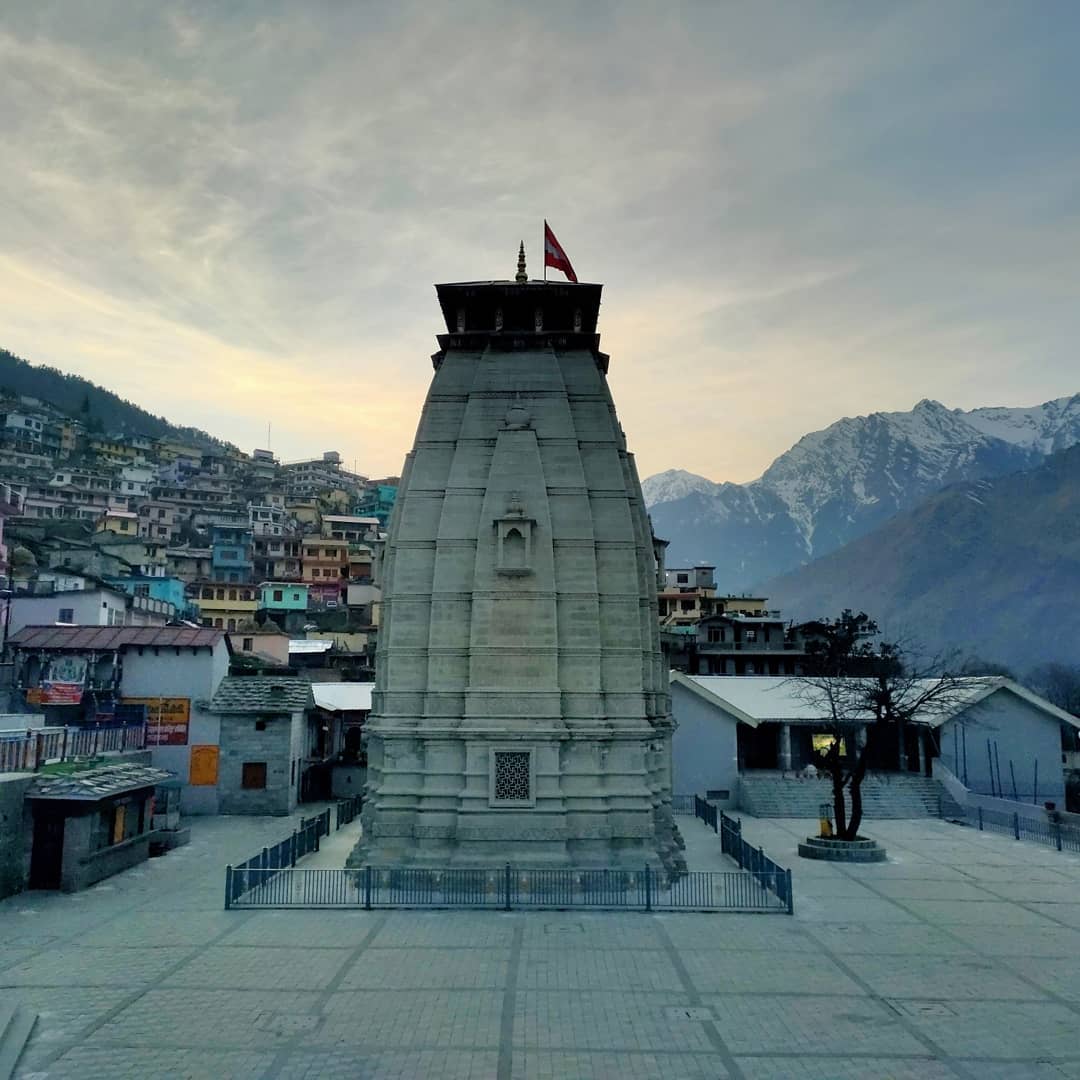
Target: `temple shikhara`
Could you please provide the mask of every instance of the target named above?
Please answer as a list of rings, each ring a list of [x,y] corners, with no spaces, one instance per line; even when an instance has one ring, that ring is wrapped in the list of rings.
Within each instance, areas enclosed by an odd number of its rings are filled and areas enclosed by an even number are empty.
[[[635,468],[606,382],[608,358],[599,348],[597,321],[602,285],[528,280],[521,251],[516,279],[436,285],[446,329],[433,360],[435,372],[391,517],[382,570],[383,604],[373,709],[368,728],[369,773],[361,842],[350,861],[354,864],[492,865],[612,867],[676,866],[682,857],[671,814],[671,725],[667,674],[660,652],[657,613],[658,559]]]

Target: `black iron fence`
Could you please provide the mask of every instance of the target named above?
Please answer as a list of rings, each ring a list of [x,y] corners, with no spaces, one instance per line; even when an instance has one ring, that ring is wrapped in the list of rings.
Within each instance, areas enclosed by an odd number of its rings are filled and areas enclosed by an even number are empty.
[[[743,838],[741,820],[729,817],[708,801],[695,796],[694,808],[695,816],[711,826],[720,836],[722,852],[735,860],[740,869],[747,871],[765,888],[772,890],[789,914],[794,914],[793,890],[790,869],[782,868],[766,855],[762,847],[755,848]]]
[[[791,874],[745,843],[739,823],[721,814],[706,801],[690,795],[686,804],[689,811],[709,822],[721,834],[722,850],[737,859],[741,870],[728,872],[688,872],[672,875],[645,865],[639,870],[622,869],[495,867],[484,868],[364,867],[356,869],[309,869],[296,867],[296,860],[319,848],[319,839],[329,833],[331,809],[307,820],[292,835],[241,864],[226,867],[225,908],[457,908],[503,910],[611,910],[793,913]],[[335,829],[354,820],[362,804],[359,796],[337,803]],[[724,838],[733,828],[738,839],[729,841]]]
[[[672,795],[671,800],[672,811],[675,816],[694,816],[695,812],[695,795]]]
[[[329,834],[330,820],[330,808],[311,818],[302,818],[300,826],[289,836],[276,844],[263,848],[261,852],[234,867],[227,867],[226,882],[225,909],[235,906],[237,899],[257,885],[263,888],[283,871],[295,867],[297,860],[310,853],[318,850],[321,837]]]
[[[391,908],[521,910],[635,910],[645,912],[688,911],[787,912],[785,871],[779,871],[775,881],[763,873],[725,872],[691,872],[673,877],[650,867],[634,870],[522,868],[508,864],[500,868],[474,868],[364,867],[354,870],[227,868],[227,908]]]
[[[335,828],[339,829],[344,825],[351,823],[360,813],[362,802],[361,795],[356,795],[347,799],[341,800],[336,805],[336,823]]]
[[[1064,850],[1080,854],[1080,829],[1073,825],[1047,818],[1042,820],[1017,813],[969,806],[963,808],[964,822],[980,831],[991,831],[1011,835],[1017,840],[1028,840],[1054,847],[1059,851]]]

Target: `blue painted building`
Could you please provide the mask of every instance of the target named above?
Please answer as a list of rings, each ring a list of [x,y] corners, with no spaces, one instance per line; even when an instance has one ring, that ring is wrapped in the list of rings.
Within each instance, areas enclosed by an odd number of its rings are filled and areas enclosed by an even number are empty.
[[[234,583],[252,583],[254,569],[253,558],[253,537],[251,529],[247,526],[227,525],[216,525],[212,527],[211,542],[211,571],[214,581]]]
[[[131,575],[120,577],[111,577],[107,579],[111,586],[132,596],[142,596],[170,603],[175,607],[177,617],[198,621],[198,609],[187,600],[185,582],[177,577],[161,576]]]
[[[355,511],[357,515],[376,517],[382,528],[386,527],[394,505],[398,489],[396,485],[378,484],[373,488],[366,491],[362,495]]]

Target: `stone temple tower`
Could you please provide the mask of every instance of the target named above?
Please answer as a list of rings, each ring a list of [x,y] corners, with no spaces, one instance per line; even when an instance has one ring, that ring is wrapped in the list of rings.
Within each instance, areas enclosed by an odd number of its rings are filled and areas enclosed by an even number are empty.
[[[383,556],[383,598],[375,691],[368,729],[368,774],[362,838],[350,864],[492,865],[610,867],[672,866],[680,858],[670,805],[670,717],[667,672],[659,648],[654,544],[637,474],[605,379],[608,363],[596,332],[602,285],[528,281],[521,253],[516,280],[436,285],[446,327],[433,360],[435,373],[404,470]]]

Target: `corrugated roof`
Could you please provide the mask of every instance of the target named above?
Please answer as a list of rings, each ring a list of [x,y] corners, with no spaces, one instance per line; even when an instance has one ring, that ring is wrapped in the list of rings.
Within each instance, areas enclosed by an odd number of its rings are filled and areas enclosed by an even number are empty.
[[[172,778],[173,774],[161,769],[134,763],[123,763],[68,774],[40,777],[27,793],[30,798],[68,800],[94,801],[141,788],[151,787]]]
[[[298,654],[309,653],[321,653],[329,651],[334,644],[333,640],[319,639],[290,639],[289,646],[289,652]]]
[[[232,676],[223,679],[211,702],[211,711],[226,713],[289,713],[313,707],[312,685],[309,681],[295,677],[253,676],[248,677]]]
[[[313,683],[312,688],[315,704],[321,708],[331,711],[359,711],[370,710],[372,706],[372,692],[375,684],[371,682],[346,682],[342,683]]]
[[[26,649],[52,649],[111,650],[129,646],[185,647],[212,647],[225,638],[225,631],[213,628],[171,627],[107,627],[85,626],[26,626],[10,637],[10,645]]]

